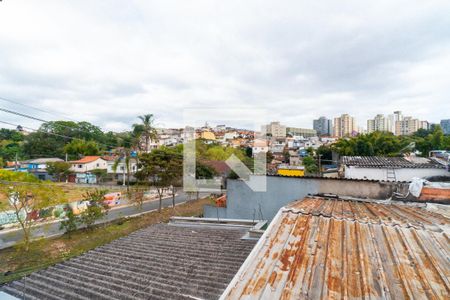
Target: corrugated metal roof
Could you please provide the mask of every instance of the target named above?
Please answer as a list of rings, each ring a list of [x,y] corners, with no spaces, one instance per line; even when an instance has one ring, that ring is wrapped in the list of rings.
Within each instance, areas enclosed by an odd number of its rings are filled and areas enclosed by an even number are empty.
[[[402,157],[392,157],[370,156],[343,156],[341,160],[342,164],[349,166],[363,167],[370,168],[412,168],[433,168],[444,169],[445,166],[433,160],[425,158],[423,162],[414,162],[406,159]]]
[[[221,299],[395,299],[413,298],[450,299],[450,266],[449,262],[450,248],[448,237],[449,227],[449,219],[421,208],[398,204],[385,204],[335,199],[325,199],[316,197],[297,202],[281,209],[267,230],[223,294]]]
[[[255,244],[254,240],[241,240],[247,229],[223,227],[212,228],[199,226],[193,227],[184,227],[159,224],[133,233],[126,237],[116,240],[109,244],[97,248],[84,254],[30,275],[22,279],[2,286],[0,290],[23,299],[191,299],[218,299]]]

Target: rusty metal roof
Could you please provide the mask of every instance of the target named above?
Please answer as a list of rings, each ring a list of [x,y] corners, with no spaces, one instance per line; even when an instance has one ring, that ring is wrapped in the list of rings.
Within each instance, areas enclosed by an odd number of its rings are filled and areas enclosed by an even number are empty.
[[[403,204],[383,204],[379,203],[314,197],[295,202],[281,209],[223,294],[221,299],[375,299],[398,299],[411,298],[450,299],[450,270],[449,219],[420,207]]]

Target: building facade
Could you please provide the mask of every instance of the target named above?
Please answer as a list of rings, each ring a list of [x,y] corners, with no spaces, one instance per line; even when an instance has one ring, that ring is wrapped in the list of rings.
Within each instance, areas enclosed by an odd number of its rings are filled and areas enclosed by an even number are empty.
[[[334,136],[340,137],[351,136],[355,135],[357,132],[357,125],[355,119],[351,116],[347,114],[343,114],[339,117],[334,118],[333,131]]]
[[[286,137],[286,126],[279,124],[281,123],[277,121],[275,122],[271,122],[270,124],[262,126],[262,132],[264,136],[266,134],[271,136],[277,138],[281,138]]]
[[[331,136],[333,133],[333,127],[332,120],[329,119],[323,116],[322,116],[318,118],[320,119],[313,120],[313,128],[317,133],[320,136]]]
[[[286,133],[292,136],[302,136],[305,138],[317,136],[317,131],[313,129],[301,128],[291,127],[287,127],[286,129]]]
[[[379,114],[374,117],[374,119],[369,119],[367,122],[367,132],[370,133],[377,131],[390,132],[394,132],[393,119],[391,116],[386,117],[382,114]]]
[[[440,121],[440,125],[445,135],[450,135],[450,119],[445,119]]]
[[[403,119],[395,122],[395,134],[398,135],[411,135],[415,132],[420,128],[421,128],[421,122],[417,119],[410,117],[403,117]]]

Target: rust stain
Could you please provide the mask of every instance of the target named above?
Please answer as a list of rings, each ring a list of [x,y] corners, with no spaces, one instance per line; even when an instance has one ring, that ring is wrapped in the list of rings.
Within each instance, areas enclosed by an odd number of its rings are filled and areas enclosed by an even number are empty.
[[[253,298],[283,299],[314,298],[323,299],[376,298],[410,298],[419,292],[428,298],[443,299],[450,299],[450,286],[448,277],[450,273],[449,250],[449,237],[445,234],[449,229],[449,219],[437,213],[433,213],[416,207],[313,197],[289,205],[281,215],[279,220],[273,220],[278,224],[269,235],[263,246],[261,240],[254,250],[261,253],[245,273],[244,278],[235,284],[242,288],[231,290],[225,299],[237,299],[247,294]],[[428,230],[426,226],[436,224],[445,227],[446,231],[439,232]],[[234,290],[243,290],[242,294],[233,294]],[[411,227],[410,224],[421,225]]]

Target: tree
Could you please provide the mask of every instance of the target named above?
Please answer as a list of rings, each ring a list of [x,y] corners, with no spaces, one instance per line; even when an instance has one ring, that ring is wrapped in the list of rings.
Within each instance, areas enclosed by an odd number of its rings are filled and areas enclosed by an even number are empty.
[[[71,233],[74,232],[77,228],[77,222],[79,222],[79,221],[76,215],[75,216],[72,210],[68,210],[67,214],[66,215],[67,218],[60,223],[60,229],[63,230],[68,234],[69,238],[71,237]]]
[[[310,174],[314,174],[318,173],[319,169],[314,158],[310,156],[307,156],[303,158],[303,164],[305,167],[305,171]]]
[[[87,207],[79,216],[79,223],[84,224],[87,229],[91,229],[97,220],[102,218],[108,213],[109,207],[105,202],[104,197],[107,191],[105,190],[96,189],[93,191],[87,191],[83,198],[84,200],[89,202]]]
[[[55,176],[58,182],[65,180],[65,179],[70,173],[71,164],[66,162],[50,162],[48,163],[47,164],[47,171],[49,175]]]
[[[9,206],[13,209],[23,234],[24,250],[28,251],[31,238],[31,231],[32,227],[35,222],[35,218],[30,214],[39,212],[39,210],[59,203],[64,199],[63,194],[60,188],[50,182],[43,182],[37,179],[32,174],[14,172],[12,171],[0,170],[0,193],[9,200]]]
[[[133,124],[133,132],[140,142],[140,139],[143,138],[145,147],[144,150],[145,152],[149,151],[149,146],[151,141],[157,141],[158,136],[157,133],[156,129],[154,127],[154,118],[153,114],[147,114],[145,115],[137,117],[143,122],[140,124]]]
[[[127,193],[128,201],[138,206],[139,210],[141,210],[143,205],[144,199],[144,194],[145,188],[141,187],[143,186],[136,185],[132,187],[127,191]]]
[[[211,179],[218,175],[215,169],[213,168],[212,167],[200,162],[196,162],[196,179]]]
[[[127,188],[127,192],[129,192],[130,186],[131,166],[131,154],[129,149],[125,148],[121,151],[121,155],[116,159],[115,160],[112,169],[115,173],[117,173],[117,169],[120,163],[124,164],[123,165],[123,176],[124,176],[123,180],[126,181]],[[126,172],[126,177],[125,175]]]
[[[73,140],[64,146],[64,152],[69,154],[73,157],[85,156],[92,155],[99,155],[101,151],[100,146],[94,141],[89,141],[78,139],[73,139]]]
[[[140,163],[141,169],[136,172],[136,177],[142,182],[150,185],[156,188],[159,198],[159,207],[158,211],[161,212],[162,206],[162,198],[164,191],[176,182],[182,176],[182,155],[173,149],[165,148],[156,149],[149,153],[142,154],[140,158]]]

